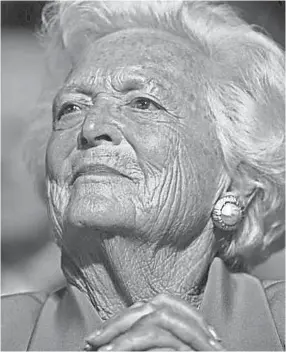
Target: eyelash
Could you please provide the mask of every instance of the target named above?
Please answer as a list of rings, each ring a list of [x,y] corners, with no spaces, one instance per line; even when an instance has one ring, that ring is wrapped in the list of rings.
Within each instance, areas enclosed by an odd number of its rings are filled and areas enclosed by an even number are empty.
[[[129,104],[132,108],[140,110],[151,110],[149,105],[152,105],[155,109],[156,110],[165,110],[161,105],[151,99],[144,97],[135,97]],[[64,115],[68,115],[73,113],[76,112],[81,111],[81,107],[79,105],[72,103],[65,103],[60,109],[57,115],[57,120],[60,120]],[[148,104],[149,104],[146,109],[144,108],[139,108],[133,105],[141,101],[143,101]],[[71,108],[74,110],[70,111],[66,111]]]
[[[61,116],[67,115],[73,113],[77,111],[80,111],[81,109],[79,105],[71,103],[65,103],[61,108],[59,111],[58,115],[57,113],[57,119],[59,120],[63,117]],[[73,107],[77,108],[77,109],[66,113],[65,111],[69,108],[75,108]]]
[[[159,104],[151,99],[144,97],[136,97],[138,98],[134,98],[128,105],[129,105],[134,108],[140,110],[148,110],[150,105],[153,105],[154,106],[156,110],[164,110],[164,108]],[[137,107],[131,106],[139,102],[142,101],[143,101],[148,103],[149,105],[146,109],[141,109]]]

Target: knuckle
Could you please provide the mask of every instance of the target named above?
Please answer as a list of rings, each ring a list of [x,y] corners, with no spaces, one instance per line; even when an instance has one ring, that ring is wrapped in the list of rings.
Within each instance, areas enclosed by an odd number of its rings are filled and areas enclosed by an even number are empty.
[[[165,307],[162,308],[156,311],[155,315],[155,319],[158,320],[163,321],[167,319],[170,313],[168,309]]]
[[[144,315],[140,318],[132,325],[131,330],[134,331],[140,330],[150,326],[152,323],[152,314],[148,314],[150,315]]]
[[[155,308],[154,304],[151,303],[153,302],[147,302],[144,307],[144,310],[149,313],[150,313],[154,312],[156,308]]]

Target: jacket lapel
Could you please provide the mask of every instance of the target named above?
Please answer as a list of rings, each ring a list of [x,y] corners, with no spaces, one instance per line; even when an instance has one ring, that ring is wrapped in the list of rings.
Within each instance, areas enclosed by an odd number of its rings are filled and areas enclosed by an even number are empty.
[[[44,350],[47,351],[76,351],[83,350],[84,344],[84,338],[93,331],[102,323],[96,311],[84,294],[72,286],[68,286],[55,294],[48,298],[42,310],[34,330],[29,349],[27,350],[36,351]]]
[[[250,351],[283,350],[271,313],[269,305],[263,287],[258,279],[247,274],[241,273],[234,274],[229,272],[226,268],[223,261],[216,257],[210,268],[207,284],[201,307],[203,315],[210,325],[214,327],[218,334],[222,339],[222,343],[227,350],[246,350]]]

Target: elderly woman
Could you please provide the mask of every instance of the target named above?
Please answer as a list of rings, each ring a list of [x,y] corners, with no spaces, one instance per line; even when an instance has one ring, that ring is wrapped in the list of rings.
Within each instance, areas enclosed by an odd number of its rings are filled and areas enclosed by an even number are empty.
[[[51,67],[61,87],[56,94],[53,103],[52,131],[46,153],[47,195],[51,220],[54,226],[56,240],[62,252],[62,268],[68,282],[67,287],[48,296],[40,293],[8,296],[2,301],[2,350],[98,350],[102,351],[159,350],[282,350],[284,346],[284,295],[282,282],[262,282],[246,273],[249,267],[270,254],[272,244],[283,235],[283,223],[278,219],[284,204],[284,60],[282,51],[274,42],[239,19],[228,6],[199,2],[91,2],[71,1],[47,4],[43,16],[44,36],[50,40],[46,44],[53,61]]]

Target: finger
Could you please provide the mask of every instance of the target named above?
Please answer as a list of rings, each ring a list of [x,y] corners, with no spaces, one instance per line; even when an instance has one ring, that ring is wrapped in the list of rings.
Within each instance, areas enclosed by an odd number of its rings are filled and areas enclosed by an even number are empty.
[[[145,351],[149,351],[154,352],[156,351],[156,352],[158,351],[163,352],[172,351],[176,351],[175,349],[166,347],[162,347],[164,348],[152,348]],[[188,351],[190,351],[189,348]]]
[[[152,299],[151,303],[157,307],[169,307],[173,311],[182,316],[187,317],[196,321],[206,333],[209,337],[213,337],[216,341],[221,341],[217,333],[212,326],[209,325],[205,320],[198,310],[194,308],[187,302],[177,297],[164,294],[160,294]]]
[[[145,304],[147,303],[141,302],[135,302],[132,306],[128,307],[131,309],[141,307]]]
[[[204,329],[203,329],[197,324],[195,320],[191,320],[181,316],[172,311],[165,308],[161,308],[163,309],[158,310],[143,317],[137,322],[133,325],[157,326],[172,333],[175,337],[183,343],[196,350],[211,351],[216,350],[220,351],[224,349],[221,344],[212,337],[205,333]]]
[[[127,331],[137,320],[146,315],[154,311],[154,306],[148,303],[144,304],[138,304],[134,305],[130,308],[125,310],[123,313],[116,316],[107,321],[101,328],[101,329],[96,331],[92,334],[86,338],[86,342],[93,346],[97,346],[102,345],[108,343],[121,334]]]
[[[158,349],[158,348],[166,350],[166,349],[180,351],[186,351],[190,349],[189,347],[176,338],[169,332],[161,329],[155,326],[140,326],[140,323],[134,326],[127,332],[114,339],[111,344],[102,347],[97,351],[136,351],[154,349]]]

